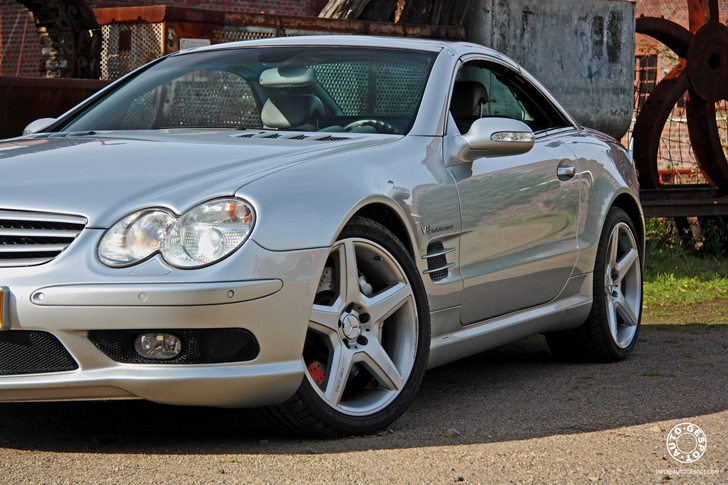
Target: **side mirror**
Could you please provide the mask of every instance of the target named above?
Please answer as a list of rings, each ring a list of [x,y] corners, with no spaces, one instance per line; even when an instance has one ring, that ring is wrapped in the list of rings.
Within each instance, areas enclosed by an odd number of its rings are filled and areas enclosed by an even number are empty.
[[[42,118],[32,122],[26,126],[22,133],[23,137],[24,136],[41,131],[51,125],[57,121],[55,118]]]
[[[535,137],[529,126],[520,121],[508,118],[480,118],[475,121],[467,133],[458,137],[460,146],[458,158],[465,161],[472,161],[478,158],[507,156],[523,154],[529,152],[534,145]]]

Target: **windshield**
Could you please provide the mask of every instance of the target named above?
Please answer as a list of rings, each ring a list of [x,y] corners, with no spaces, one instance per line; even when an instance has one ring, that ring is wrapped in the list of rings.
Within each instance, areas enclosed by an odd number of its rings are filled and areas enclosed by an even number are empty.
[[[64,124],[60,131],[149,130],[181,128],[226,129],[270,129],[275,130],[406,134],[413,124],[436,53],[366,48],[324,47],[266,47],[200,52],[168,57],[121,84]]]

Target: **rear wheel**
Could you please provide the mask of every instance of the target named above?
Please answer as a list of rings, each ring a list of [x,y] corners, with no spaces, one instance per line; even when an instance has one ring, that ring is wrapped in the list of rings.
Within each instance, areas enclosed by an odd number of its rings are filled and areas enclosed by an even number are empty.
[[[606,361],[622,361],[631,353],[636,341],[641,317],[642,301],[642,268],[635,229],[628,215],[621,208],[613,207],[608,213],[601,236],[593,276],[593,303],[591,312],[586,322],[576,329],[547,333],[546,340],[551,350],[559,357]]]
[[[424,288],[411,257],[402,244],[388,229],[373,221],[357,217],[347,224],[329,254],[312,309],[302,358],[306,367],[305,377],[297,393],[283,404],[263,410],[264,414],[286,429],[309,435],[358,434],[374,432],[390,424],[400,416],[411,402],[422,380],[429,352],[429,312]]]

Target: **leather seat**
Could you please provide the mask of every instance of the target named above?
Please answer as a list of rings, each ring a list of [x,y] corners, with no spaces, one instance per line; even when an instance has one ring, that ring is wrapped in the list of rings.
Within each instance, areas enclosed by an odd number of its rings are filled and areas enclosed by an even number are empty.
[[[261,111],[261,120],[265,128],[280,129],[297,129],[316,130],[319,117],[323,115],[324,111],[323,102],[316,96],[308,94],[287,94],[269,98],[265,103]]]
[[[486,89],[480,82],[474,81],[457,81],[455,83],[451,102],[450,111],[461,133],[466,133],[474,121],[481,117],[482,110],[482,106],[488,102],[488,95]]]

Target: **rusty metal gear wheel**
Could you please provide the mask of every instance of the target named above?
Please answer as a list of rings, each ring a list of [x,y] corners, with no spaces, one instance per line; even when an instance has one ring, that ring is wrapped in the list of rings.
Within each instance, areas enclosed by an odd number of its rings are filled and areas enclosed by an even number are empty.
[[[718,0],[688,0],[691,32],[679,25],[663,18],[641,17],[637,19],[636,31],[652,37],[661,42],[680,57],[680,62],[656,87],[646,101],[636,121],[633,133],[635,162],[640,174],[641,187],[647,189],[660,189],[657,160],[661,134],[664,126],[674,106],[687,91],[686,108],[689,137],[700,169],[710,185],[728,192],[728,163],[721,142],[716,120],[715,103],[728,98],[728,27],[719,22]]]

